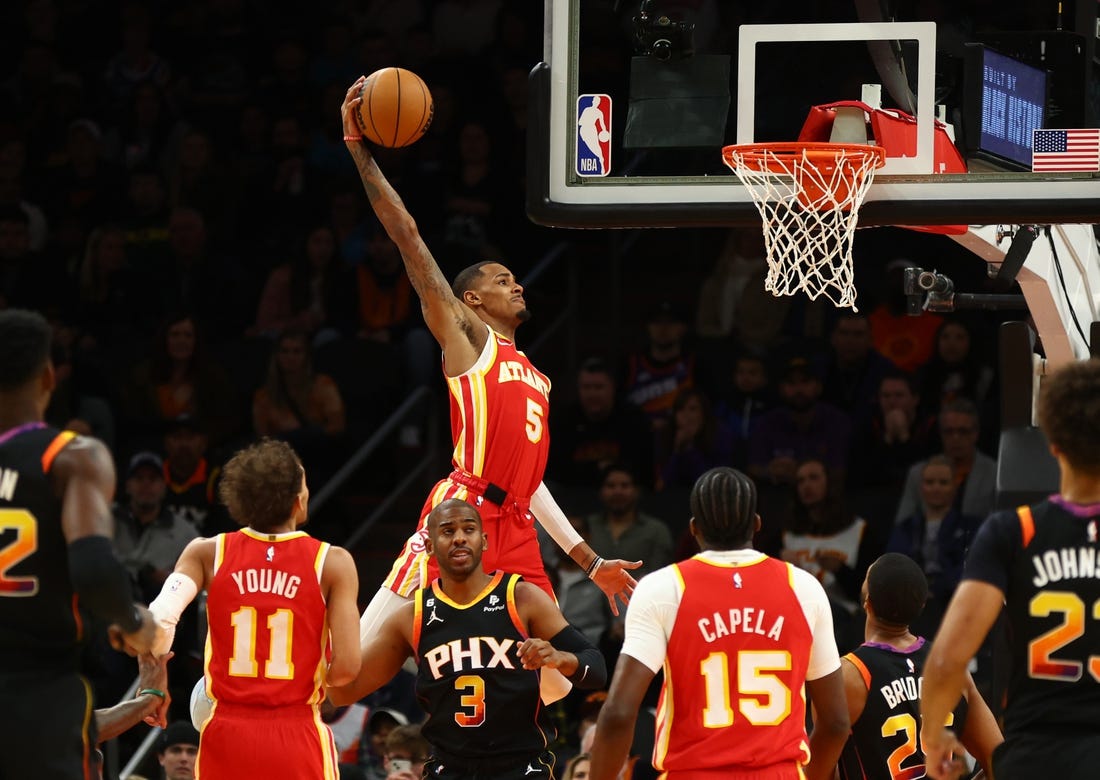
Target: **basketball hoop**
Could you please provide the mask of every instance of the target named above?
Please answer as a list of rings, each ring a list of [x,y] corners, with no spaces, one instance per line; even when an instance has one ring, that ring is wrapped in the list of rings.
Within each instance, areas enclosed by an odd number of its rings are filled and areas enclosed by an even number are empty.
[[[852,243],[858,220],[858,211],[870,186],[876,169],[885,164],[885,150],[881,147],[858,144],[783,142],[777,143],[731,145],[723,148],[723,159],[749,191],[762,218],[766,252],[769,268],[764,288],[776,296],[805,292],[812,300],[824,294],[835,306],[856,309],[852,254]]]

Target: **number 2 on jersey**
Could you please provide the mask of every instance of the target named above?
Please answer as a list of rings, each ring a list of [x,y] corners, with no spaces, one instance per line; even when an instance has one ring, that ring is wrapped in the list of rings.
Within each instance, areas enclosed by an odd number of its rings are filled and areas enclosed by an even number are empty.
[[[1033,640],[1028,644],[1028,673],[1031,678],[1061,681],[1076,681],[1082,678],[1083,665],[1079,661],[1053,658],[1054,653],[1085,634],[1086,604],[1076,593],[1065,591],[1040,591],[1029,603],[1029,614],[1033,617],[1047,617],[1056,612],[1061,613],[1063,617],[1061,624]],[[1087,659],[1089,672],[1095,680],[1100,681],[1100,656],[1091,656]],[[1091,617],[1095,620],[1100,620],[1100,599],[1093,603]]]
[[[37,525],[35,517],[28,511],[21,509],[0,509],[0,535],[13,530],[15,534],[14,539],[0,550],[0,596],[13,597],[30,597],[37,594],[39,587],[38,578],[34,576],[17,576],[9,574],[8,571],[37,550]]]
[[[263,677],[270,679],[294,679],[294,666],[292,660],[293,612],[288,609],[278,609],[267,617],[266,626],[270,633],[268,657],[265,661]],[[233,642],[233,654],[229,660],[228,675],[240,677],[257,677],[259,669],[255,655],[256,651],[257,610],[250,606],[243,606],[230,616],[234,631]]]
[[[737,684],[731,686],[729,660],[726,652],[713,652],[700,663],[700,671],[704,679],[706,704],[703,714],[703,725],[707,728],[724,728],[733,724],[735,716],[730,697],[731,687],[739,693],[738,710],[754,726],[777,725],[791,713],[791,691],[773,672],[791,670],[791,657],[787,651],[758,651],[742,650],[737,653],[736,660]]]
[[[915,780],[926,777],[926,764],[922,762],[903,769],[902,764],[917,752],[917,742],[919,731],[916,717],[909,713],[901,713],[887,718],[883,723],[881,730],[882,737],[887,738],[903,732],[907,740],[893,751],[887,759],[887,763],[892,780]],[[954,713],[950,713],[945,726],[952,726],[954,717]],[[921,747],[923,755],[923,744]]]

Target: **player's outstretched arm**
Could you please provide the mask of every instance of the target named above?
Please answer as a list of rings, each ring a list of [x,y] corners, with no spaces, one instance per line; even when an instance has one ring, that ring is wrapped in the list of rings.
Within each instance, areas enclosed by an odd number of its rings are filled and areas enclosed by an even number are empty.
[[[471,366],[485,343],[487,335],[485,327],[472,311],[456,297],[438,265],[419,233],[416,223],[398,194],[382,173],[365,143],[361,139],[361,131],[355,118],[361,100],[360,93],[366,77],[362,75],[347,91],[341,110],[344,135],[347,147],[357,167],[367,196],[376,215],[390,238],[399,248],[409,278],[419,297],[427,325],[447,354]],[[469,355],[454,355],[455,350],[469,351]]]
[[[944,616],[924,666],[921,699],[921,743],[925,750],[927,774],[936,780],[958,777],[961,763],[953,758],[958,743],[955,734],[944,725],[966,687],[967,667],[999,615],[1005,595],[994,585],[976,580],[964,580],[957,589]]]
[[[598,716],[589,775],[590,780],[618,780],[620,772],[627,760],[633,739],[637,716],[641,708],[644,697],[655,675],[653,671],[635,658],[621,653],[617,664],[608,696]]]
[[[118,736],[143,720],[151,725],[167,727],[166,715],[171,699],[168,693],[168,682],[166,664],[173,654],[169,653],[158,659],[150,654],[138,655],[139,670],[138,692],[134,698],[107,708],[98,709],[94,711],[98,742],[105,742]]]
[[[525,582],[517,584],[515,596],[521,618],[527,626],[530,637],[519,645],[518,653],[524,669],[555,668],[579,689],[602,689],[607,681],[606,662],[597,648],[579,631],[568,623],[557,606],[542,589]]]
[[[361,667],[361,657],[359,641],[358,588],[358,576],[354,561],[346,549],[334,546],[328,551],[322,574],[322,587],[325,595],[327,615],[332,649],[332,654],[327,671],[326,685],[337,686],[352,683]]]
[[[543,482],[540,482],[531,499],[531,509],[537,520],[561,549],[567,553],[574,562],[578,564],[607,596],[614,616],[619,616],[618,598],[622,600],[624,609],[638,583],[628,571],[641,567],[642,561],[629,562],[618,559],[605,559],[598,555],[573,527]]]
[[[50,473],[53,486],[61,501],[61,525],[66,540],[69,574],[72,586],[81,603],[110,624],[108,634],[113,647],[134,654],[150,651],[155,637],[155,625],[147,609],[133,603],[129,575],[114,554],[111,543],[114,528],[110,505],[115,490],[116,476],[113,462],[106,446],[94,438],[79,436],[71,440],[55,457]]]
[[[994,749],[1004,741],[1003,735],[992,712],[977,688],[968,671],[966,675],[966,685],[964,695],[968,703],[968,710],[964,727],[959,737],[961,742],[968,752],[976,759],[988,778],[993,778],[992,763],[992,754]]]
[[[415,603],[409,601],[387,618],[373,639],[362,648],[360,669],[354,679],[347,685],[327,688],[327,696],[336,707],[345,706],[355,702],[386,684],[397,674],[406,660],[413,654],[412,637]]]
[[[842,669],[838,668],[832,672],[816,679],[805,682],[814,706],[814,722],[810,740],[811,761],[804,768],[806,780],[832,780],[837,762],[850,731],[848,706],[845,695],[845,685]]]
[[[843,679],[845,696],[850,724],[854,726],[860,717],[866,705],[867,695],[867,686],[861,674],[854,664],[846,658],[841,658],[841,670]]]
[[[156,623],[156,637],[153,649],[154,654],[159,656],[168,652],[172,645],[176,626],[183,612],[200,590],[205,588],[211,571],[216,550],[216,538],[199,538],[191,541],[177,560],[174,571],[166,579],[158,596],[149,606]]]

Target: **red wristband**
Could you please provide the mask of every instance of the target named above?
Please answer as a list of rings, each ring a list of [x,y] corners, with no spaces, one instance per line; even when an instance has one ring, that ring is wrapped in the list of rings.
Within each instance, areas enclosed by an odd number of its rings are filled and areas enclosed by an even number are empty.
[[[345,135],[342,139],[346,142],[351,141],[362,141],[362,136]]]

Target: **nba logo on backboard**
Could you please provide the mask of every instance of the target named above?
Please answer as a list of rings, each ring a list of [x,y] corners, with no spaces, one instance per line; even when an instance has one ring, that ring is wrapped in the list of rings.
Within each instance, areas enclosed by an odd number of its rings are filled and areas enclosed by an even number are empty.
[[[580,176],[606,176],[610,173],[611,133],[611,116],[612,104],[610,96],[605,94],[583,94],[578,96],[577,103],[576,173]]]

